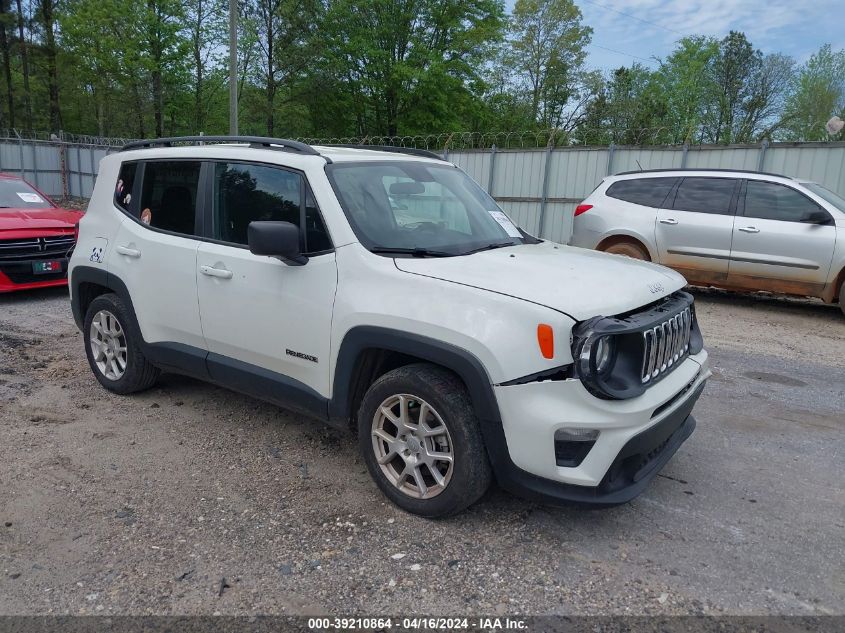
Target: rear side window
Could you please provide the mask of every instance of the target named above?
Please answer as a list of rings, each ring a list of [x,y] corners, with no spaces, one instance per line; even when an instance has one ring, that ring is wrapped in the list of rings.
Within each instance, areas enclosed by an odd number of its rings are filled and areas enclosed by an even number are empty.
[[[152,227],[186,235],[195,235],[197,199],[201,163],[197,161],[151,161],[143,163],[143,183],[140,202],[134,209],[140,209],[139,221]]]
[[[673,206],[675,210],[715,214],[731,214],[731,203],[734,191],[739,180],[725,178],[687,177],[678,187]]]
[[[677,178],[665,177],[661,178],[641,178],[617,181],[610,186],[606,192],[606,196],[637,204],[657,208],[663,207],[666,198],[677,181]]]
[[[122,163],[115,188],[114,197],[115,203],[125,211],[130,212],[132,193],[135,181],[135,177],[137,169],[137,163],[133,162],[129,163]]]
[[[302,253],[311,254],[331,249],[331,243],[313,196],[303,176],[297,172],[264,165],[229,163],[215,163],[213,181],[214,237],[222,241],[247,246],[248,226],[252,221],[286,221],[301,227]]]
[[[810,213],[820,211],[820,207],[806,196],[791,188],[781,184],[752,180],[748,180],[746,184],[746,192],[744,206],[744,215],[748,217],[795,222],[803,222]]]

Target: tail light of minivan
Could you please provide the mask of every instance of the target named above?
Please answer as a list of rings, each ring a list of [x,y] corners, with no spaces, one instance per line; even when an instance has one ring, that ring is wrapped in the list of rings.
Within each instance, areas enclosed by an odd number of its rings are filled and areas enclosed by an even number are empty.
[[[575,207],[574,218],[584,213],[593,208],[593,205],[589,204],[582,204]]]

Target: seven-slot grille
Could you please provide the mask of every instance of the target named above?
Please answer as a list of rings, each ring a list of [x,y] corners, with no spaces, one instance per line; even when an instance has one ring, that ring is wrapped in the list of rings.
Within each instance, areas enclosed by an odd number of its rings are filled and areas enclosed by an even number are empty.
[[[642,333],[644,346],[641,380],[643,384],[651,382],[667,371],[686,355],[689,350],[689,345],[694,315],[689,305],[679,313],[660,324]]]
[[[0,239],[0,260],[23,260],[56,257],[60,258],[67,257],[69,253],[75,246],[75,239],[72,234],[60,235],[34,238]]]

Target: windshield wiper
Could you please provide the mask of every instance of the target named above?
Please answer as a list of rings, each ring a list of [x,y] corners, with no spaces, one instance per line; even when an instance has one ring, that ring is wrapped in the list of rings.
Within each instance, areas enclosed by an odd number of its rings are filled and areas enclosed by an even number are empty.
[[[451,257],[455,255],[448,252],[418,247],[411,248],[399,247],[374,247],[369,250],[374,253],[387,254],[410,255],[414,257]]]
[[[500,242],[496,243],[493,243],[470,250],[462,253],[464,255],[471,254],[483,251],[512,246],[517,245],[512,242]]]

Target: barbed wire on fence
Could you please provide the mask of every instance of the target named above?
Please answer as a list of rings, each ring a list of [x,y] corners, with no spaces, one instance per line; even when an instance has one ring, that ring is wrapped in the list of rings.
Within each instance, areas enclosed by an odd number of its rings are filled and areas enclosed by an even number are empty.
[[[671,126],[641,128],[621,128],[603,127],[599,128],[553,129],[515,131],[459,131],[412,135],[369,135],[347,136],[300,136],[295,139],[312,145],[379,145],[414,148],[440,152],[480,149],[522,149],[556,147],[606,147],[612,144],[619,146],[662,146],[677,147],[685,144],[694,147],[708,145],[700,138],[695,141],[684,141],[689,135]],[[97,147],[118,148],[137,139],[133,137],[74,134],[63,132],[27,131],[9,128],[0,130],[0,140],[12,142],[60,143]],[[843,135],[839,134],[824,140],[833,140]],[[745,144],[758,143],[758,139]]]

